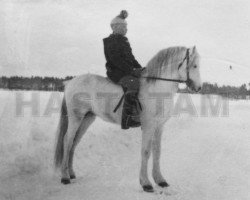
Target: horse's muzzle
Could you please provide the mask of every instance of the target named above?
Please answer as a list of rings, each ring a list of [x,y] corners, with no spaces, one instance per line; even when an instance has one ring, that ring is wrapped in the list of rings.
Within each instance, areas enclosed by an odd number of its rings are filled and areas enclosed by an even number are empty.
[[[186,82],[187,87],[191,90],[197,92],[199,92],[201,90],[201,86],[197,87],[195,85],[193,81],[193,79],[192,81],[189,77],[188,80]]]

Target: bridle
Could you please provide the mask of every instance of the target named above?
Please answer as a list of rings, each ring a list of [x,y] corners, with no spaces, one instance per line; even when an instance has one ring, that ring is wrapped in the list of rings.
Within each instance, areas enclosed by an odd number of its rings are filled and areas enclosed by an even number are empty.
[[[186,54],[182,61],[179,65],[178,67],[178,71],[181,68],[185,61],[186,61],[187,69],[187,80],[170,79],[166,78],[154,77],[148,76],[146,77],[142,76],[139,78],[144,78],[154,80],[158,80],[167,81],[181,83],[187,83],[185,84],[190,85],[192,81],[190,78],[189,71],[189,64],[190,56],[189,49],[187,49]]]

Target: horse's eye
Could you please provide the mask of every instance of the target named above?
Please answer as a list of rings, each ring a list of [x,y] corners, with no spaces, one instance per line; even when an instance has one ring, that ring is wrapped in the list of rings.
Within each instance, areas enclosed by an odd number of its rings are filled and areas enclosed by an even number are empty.
[[[194,68],[197,68],[196,64],[195,66],[194,64]]]

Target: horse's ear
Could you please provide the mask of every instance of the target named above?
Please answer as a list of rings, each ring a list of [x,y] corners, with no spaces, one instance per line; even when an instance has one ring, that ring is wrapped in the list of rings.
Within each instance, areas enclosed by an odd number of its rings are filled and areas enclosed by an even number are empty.
[[[190,48],[191,50],[191,54],[197,53],[196,52],[196,46],[194,46]]]

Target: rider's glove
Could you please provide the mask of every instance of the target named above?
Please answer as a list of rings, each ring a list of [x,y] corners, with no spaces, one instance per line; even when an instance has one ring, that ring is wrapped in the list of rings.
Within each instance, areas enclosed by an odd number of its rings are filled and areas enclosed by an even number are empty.
[[[144,69],[145,68],[134,68],[132,72],[132,75],[138,78],[140,77],[142,72]]]

